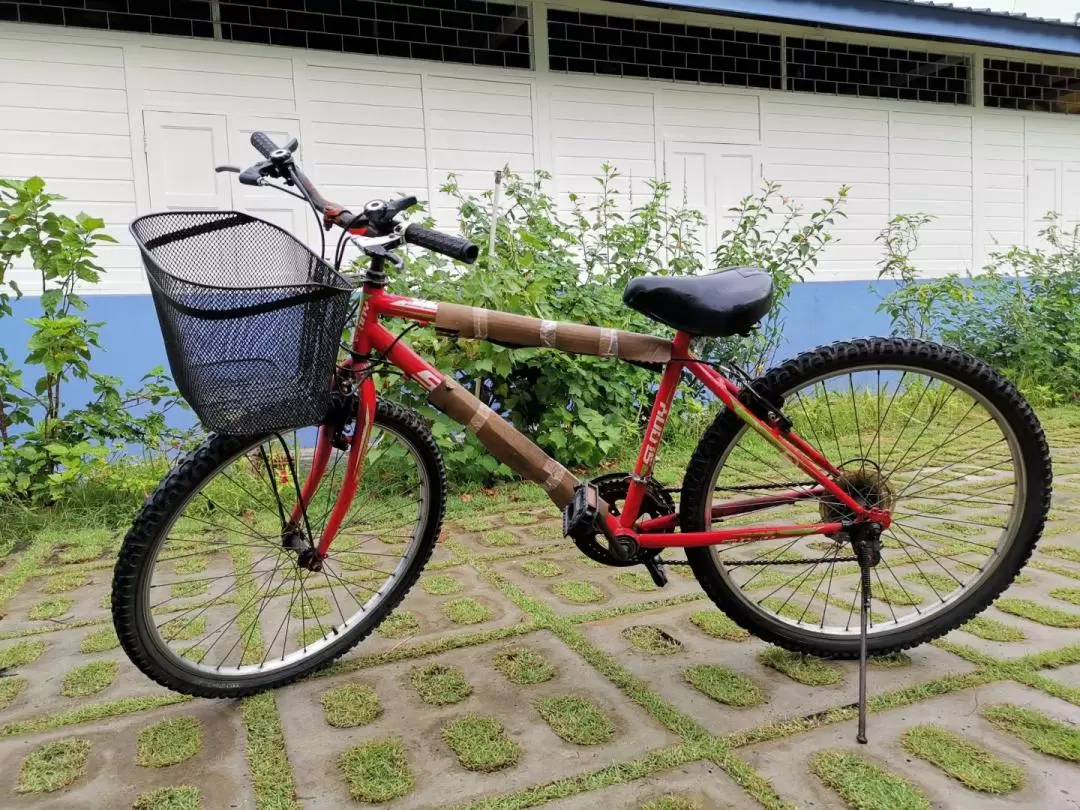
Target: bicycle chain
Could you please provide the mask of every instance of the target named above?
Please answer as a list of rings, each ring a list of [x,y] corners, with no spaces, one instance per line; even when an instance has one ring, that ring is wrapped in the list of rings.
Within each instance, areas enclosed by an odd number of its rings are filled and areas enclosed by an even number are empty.
[[[736,561],[724,562],[723,564],[730,567],[745,566],[788,565],[800,565],[819,564],[824,562],[835,563],[860,562],[858,557],[831,557],[829,558],[807,558],[792,560]],[[660,559],[656,561],[665,566],[690,566],[689,561],[683,560],[670,561]]]

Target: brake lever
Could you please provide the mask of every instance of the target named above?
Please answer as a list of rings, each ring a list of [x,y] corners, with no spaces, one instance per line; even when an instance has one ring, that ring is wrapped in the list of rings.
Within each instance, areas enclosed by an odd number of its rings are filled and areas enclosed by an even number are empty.
[[[257,186],[261,185],[265,177],[266,170],[273,166],[272,161],[268,160],[264,160],[249,167],[241,172],[239,178],[240,183],[246,185]]]
[[[241,169],[237,166],[231,165],[220,165],[215,168],[215,172],[218,173],[241,173]]]

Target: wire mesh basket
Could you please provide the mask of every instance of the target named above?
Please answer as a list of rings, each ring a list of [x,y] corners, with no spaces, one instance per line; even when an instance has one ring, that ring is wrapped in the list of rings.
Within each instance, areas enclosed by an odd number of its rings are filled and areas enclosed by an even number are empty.
[[[323,419],[330,404],[333,371],[352,292],[348,282],[303,244],[277,226],[244,213],[231,211],[178,211],[146,215],[135,220],[130,228],[141,250],[174,379],[182,395],[208,429],[221,433],[249,435],[314,425]]]

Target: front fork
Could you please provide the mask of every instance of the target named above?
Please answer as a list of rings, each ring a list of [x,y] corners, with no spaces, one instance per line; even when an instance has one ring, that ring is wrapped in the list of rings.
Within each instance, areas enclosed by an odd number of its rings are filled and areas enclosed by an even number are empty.
[[[307,566],[317,571],[351,507],[362,470],[376,411],[376,387],[370,374],[362,374],[359,384],[356,425],[349,448],[347,466],[340,489],[314,552],[308,552]],[[294,507],[287,526],[283,528],[283,536],[291,530],[310,528],[307,524],[307,508],[322,482],[333,446],[335,426],[325,424],[320,426],[311,470],[304,482],[298,502]]]

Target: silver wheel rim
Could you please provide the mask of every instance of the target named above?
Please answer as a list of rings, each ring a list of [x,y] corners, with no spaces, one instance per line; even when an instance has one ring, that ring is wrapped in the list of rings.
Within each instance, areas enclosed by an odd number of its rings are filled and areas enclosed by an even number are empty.
[[[783,393],[786,412],[790,415],[797,406],[788,401],[797,393],[815,389],[827,380],[844,379],[861,372],[903,374],[916,374],[925,379],[935,380],[963,393],[992,419],[1007,447],[1013,478],[1006,524],[998,529],[996,543],[974,571],[974,554],[956,554],[957,566],[968,572],[949,592],[931,585],[930,591],[901,576],[894,577],[875,568],[871,588],[875,606],[868,633],[872,638],[926,623],[954,608],[957,603],[977,590],[996,569],[1002,558],[1017,540],[1028,483],[1018,439],[1000,411],[978,392],[948,375],[899,363],[884,365],[874,363],[816,376]],[[745,586],[754,584],[749,575],[737,573],[750,567],[726,565],[725,560],[731,560],[730,546],[710,546],[710,560],[729,589],[746,609],[756,613],[760,620],[780,624],[823,640],[851,640],[859,636],[857,594],[850,589],[844,591],[846,608],[828,601],[830,592],[835,593],[828,572],[809,573],[805,581],[774,595],[772,586],[756,588],[749,594]],[[883,562],[890,553],[916,557],[917,565],[902,561],[906,573],[946,576],[944,571],[931,560],[919,560],[919,543],[925,549],[932,545],[925,536],[913,535],[908,519],[898,520],[897,526],[884,534],[902,545],[902,550],[883,549]],[[742,426],[727,447],[709,477],[706,514],[711,515],[717,484],[733,453],[748,434],[749,427]],[[916,501],[936,496],[938,489],[929,482],[913,490],[906,482],[907,491],[898,496],[897,509],[899,513],[905,496],[917,495]],[[905,606],[880,601],[883,587],[901,587],[900,602],[924,596],[923,603]],[[831,582],[821,601],[827,603],[818,613],[814,606],[814,588],[824,581]],[[779,564],[762,566],[760,570],[783,568],[797,578],[812,567]],[[773,601],[770,608],[761,603],[767,600],[785,598],[785,594],[802,594],[802,602],[795,598],[780,607]],[[809,542],[826,540],[819,535],[795,541],[789,548],[807,549]],[[834,555],[838,557],[851,556],[849,544]],[[744,525],[745,518],[737,516],[730,519],[730,525]],[[783,550],[788,541],[763,541]],[[826,444],[822,452],[835,464],[834,454]],[[811,551],[805,558],[828,556],[822,551]],[[997,483],[990,483],[986,491],[1000,494]],[[799,434],[816,446],[813,435]],[[959,541],[969,546],[977,543],[972,538]],[[938,531],[921,525],[915,528],[928,532]],[[943,516],[943,523],[956,523],[948,516]],[[963,462],[953,469],[959,472],[963,469]],[[844,621],[833,623],[842,613]],[[748,543],[748,549],[762,543]],[[971,496],[980,502],[988,499]],[[820,586],[816,595],[821,597]],[[796,431],[800,429],[796,418]],[[850,580],[850,572],[844,578]]]
[[[223,631],[219,625],[200,633],[198,638],[178,638],[210,611],[230,604],[223,600],[204,608],[198,606],[179,614],[187,622],[176,634],[162,632],[162,628],[178,617],[160,613],[161,599],[155,600],[153,591],[194,580],[153,581],[161,563],[173,568],[184,555],[159,559],[177,522],[184,518],[187,510],[225,472],[261,446],[274,441],[274,437],[262,439],[236,452],[204,478],[173,514],[153,550],[141,590],[140,611],[152,644],[175,666],[210,679],[246,680],[291,668],[317,657],[341,642],[344,636],[374,621],[374,614],[396,587],[420,553],[431,501],[430,480],[418,451],[403,433],[384,423],[376,423],[369,440],[371,448],[388,438],[399,443],[406,452],[416,479],[415,517],[407,531],[398,532],[404,541],[392,556],[382,551],[356,550],[380,536],[378,531],[347,532],[347,525],[365,509],[360,491],[370,467],[365,465],[353,504],[342,523],[342,531],[331,547],[322,573],[306,571],[286,562],[287,552],[266,542],[266,550],[250,548],[256,541],[247,537],[243,544],[233,544],[252,554],[265,556],[253,564],[250,571],[255,577],[256,599],[278,603],[278,609],[270,614],[249,604],[235,606],[237,615],[255,609],[254,625],[264,637],[264,651],[257,659],[230,665],[227,660],[237,649],[232,634],[239,625],[241,642],[249,626],[239,617]],[[337,545],[355,543],[358,536],[366,538],[347,549],[338,549],[337,554],[354,553],[361,558],[376,554],[386,561],[385,577],[360,577],[365,597],[347,602],[340,597],[354,581],[346,573],[347,561],[334,556]],[[325,598],[327,591],[334,592],[332,612],[323,620],[320,605],[313,597]],[[298,584],[287,592],[278,589],[284,581],[271,570],[291,574]],[[335,483],[329,464],[315,501]],[[220,643],[228,650],[217,664],[207,662],[207,658]],[[207,654],[198,658],[180,653],[192,653],[191,648],[204,648]],[[217,546],[207,554],[226,553],[227,545]],[[241,644],[239,659],[251,650]],[[281,619],[283,597],[289,601]],[[301,608],[294,611],[297,595]],[[321,580],[308,586],[316,576]],[[396,560],[390,569],[390,556]]]

